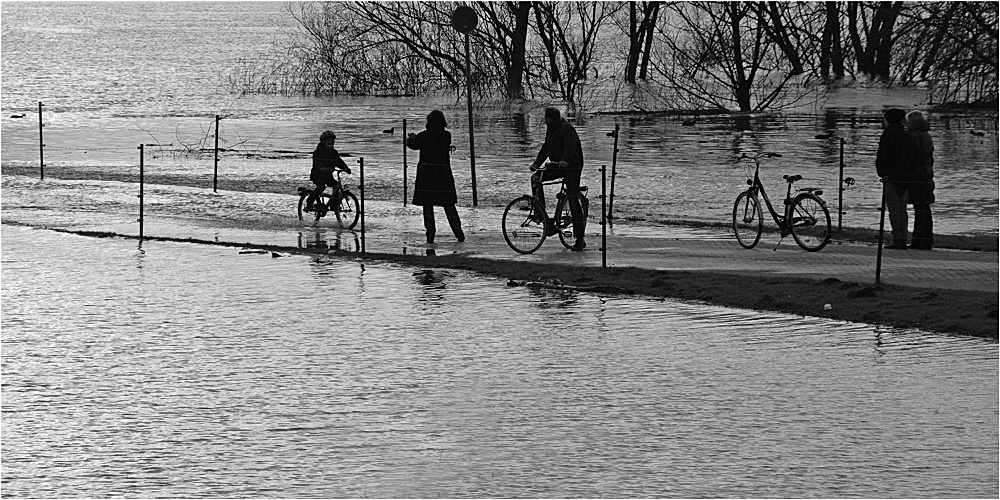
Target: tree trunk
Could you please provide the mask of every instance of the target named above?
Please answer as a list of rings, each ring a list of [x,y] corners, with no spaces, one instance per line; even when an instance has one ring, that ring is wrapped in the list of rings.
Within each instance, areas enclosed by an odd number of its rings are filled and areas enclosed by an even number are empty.
[[[740,111],[751,111],[751,100],[750,85],[746,75],[742,53],[741,35],[740,22],[743,16],[739,10],[741,5],[733,3],[727,3],[725,7],[730,22],[732,39],[732,49],[734,56],[734,68],[736,84],[734,92]]]
[[[511,62],[509,71],[507,75],[507,96],[517,99],[524,97],[523,78],[526,62],[526,43],[531,2],[521,1],[511,7],[516,20],[511,48]]]
[[[636,83],[636,76],[640,52],[640,44],[637,38],[637,2],[633,1],[629,3],[629,50],[625,72],[625,78],[626,83],[632,84]]]
[[[872,76],[880,79],[886,82],[890,81],[891,63],[891,54],[894,41],[893,30],[895,22],[903,6],[903,2],[881,2],[879,8],[882,20],[880,28],[875,52],[876,56],[875,62],[871,72]]]
[[[650,13],[647,17],[648,21],[646,28],[646,33],[641,65],[639,75],[639,79],[644,80],[647,78],[648,69],[653,38],[655,27],[659,12],[661,1],[654,1],[650,3],[652,7]]]

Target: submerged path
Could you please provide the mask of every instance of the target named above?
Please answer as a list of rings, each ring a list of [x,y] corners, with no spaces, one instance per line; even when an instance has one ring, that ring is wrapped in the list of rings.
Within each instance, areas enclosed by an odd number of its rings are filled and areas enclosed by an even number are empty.
[[[997,252],[883,250],[880,287],[876,287],[877,245],[834,240],[820,252],[805,252],[791,239],[765,233],[759,245],[751,250],[742,249],[731,234],[720,229],[646,226],[619,224],[607,232],[607,267],[612,270],[637,269],[632,278],[616,276],[617,283],[638,293],[651,292],[638,281],[655,273],[692,273],[703,278],[687,278],[691,286],[678,285],[660,295],[701,300],[733,306],[892,324],[996,338],[999,265]],[[339,228],[335,220],[325,219],[315,226],[298,220],[294,213],[295,197],[274,194],[212,193],[173,187],[175,192],[159,192],[156,197],[170,201],[146,207],[143,228],[144,237],[241,246],[270,247],[292,251],[360,256],[362,248],[373,258],[416,261],[421,265],[457,266],[456,260],[467,259],[459,267],[505,275],[511,278],[532,279],[556,267],[573,270],[583,282],[591,276],[606,276],[601,248],[601,226],[594,216],[589,220],[585,252],[572,252],[562,246],[557,237],[549,238],[535,254],[519,255],[508,247],[498,227],[502,208],[459,208],[468,240],[458,243],[439,208],[437,244],[426,244],[420,207],[381,201],[367,201],[364,233]],[[135,238],[140,233],[134,209],[121,206],[120,194],[103,200],[100,193],[83,195],[73,183],[43,195],[32,191],[31,198],[10,177],[4,179],[3,222],[88,234],[109,234]],[[818,283],[826,283],[832,293],[808,298],[815,303],[794,305]],[[955,313],[955,318],[929,317],[921,307],[939,316]],[[945,303],[930,303],[949,290]],[[468,260],[482,260],[496,263],[470,265]],[[880,291],[885,287],[905,287],[904,291]],[[747,296],[743,304],[726,295]],[[823,310],[829,301],[834,312]],[[866,311],[850,313],[845,307]]]

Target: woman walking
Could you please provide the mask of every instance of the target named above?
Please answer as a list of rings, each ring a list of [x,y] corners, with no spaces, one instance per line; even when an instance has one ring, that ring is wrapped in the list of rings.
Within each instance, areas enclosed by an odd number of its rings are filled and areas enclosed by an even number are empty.
[[[420,152],[412,204],[423,206],[424,223],[428,243],[434,243],[436,228],[434,213],[434,206],[442,206],[452,230],[459,242],[463,242],[465,237],[456,207],[457,197],[454,178],[450,167],[451,133],[446,130],[447,124],[443,113],[437,109],[428,114],[425,130],[417,134],[409,133],[405,146]]]

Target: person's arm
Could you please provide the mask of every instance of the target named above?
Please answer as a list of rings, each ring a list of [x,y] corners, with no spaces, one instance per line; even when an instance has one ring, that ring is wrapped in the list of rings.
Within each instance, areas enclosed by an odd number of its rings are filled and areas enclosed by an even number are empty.
[[[338,153],[334,158],[334,162],[335,168],[339,168],[349,174],[352,172],[350,168],[343,159]]]
[[[887,133],[884,131],[881,135],[875,161],[876,170],[879,177],[885,177],[890,167],[888,164],[887,154],[888,155]]]
[[[535,160],[532,164],[533,169],[539,168],[543,165],[545,160],[549,157],[548,148],[548,137],[547,137],[541,148]]]
[[[421,138],[419,134],[409,133],[405,143],[408,148],[415,150],[421,149]]]

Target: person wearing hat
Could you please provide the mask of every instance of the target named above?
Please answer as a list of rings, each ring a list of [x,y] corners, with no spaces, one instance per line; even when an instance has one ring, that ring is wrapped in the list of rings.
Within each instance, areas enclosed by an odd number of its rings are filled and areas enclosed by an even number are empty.
[[[304,210],[308,212],[314,210],[314,203],[328,186],[333,187],[337,186],[337,181],[333,174],[335,170],[342,170],[350,175],[351,171],[335,148],[336,134],[328,130],[321,133],[319,143],[313,154],[313,162],[310,175],[310,179],[316,186],[307,201],[307,205]]]
[[[883,183],[883,196],[891,227],[892,243],[884,248],[906,250],[908,234],[907,193],[911,182],[916,180],[917,158],[918,152],[916,142],[903,125],[907,114],[901,109],[893,108],[886,111],[883,116],[883,131],[880,138],[875,164],[877,172]]]

